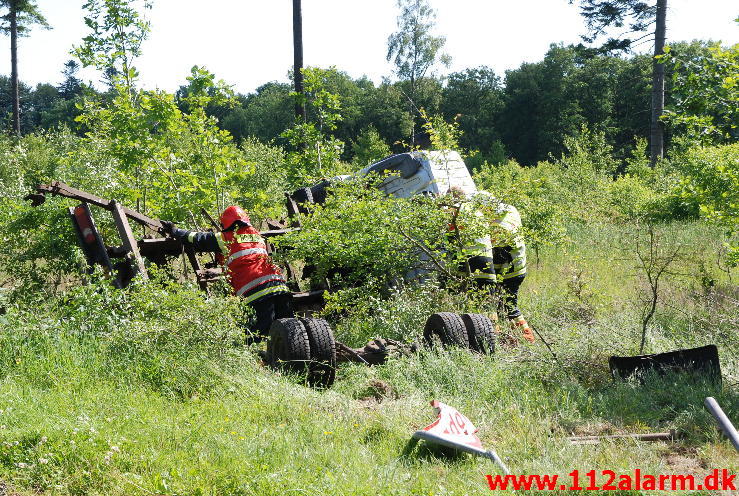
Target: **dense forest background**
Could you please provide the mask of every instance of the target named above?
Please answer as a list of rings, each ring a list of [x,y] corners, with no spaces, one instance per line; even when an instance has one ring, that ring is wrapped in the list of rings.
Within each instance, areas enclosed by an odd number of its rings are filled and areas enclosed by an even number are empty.
[[[462,133],[460,145],[472,155],[470,164],[473,168],[485,161],[496,164],[512,158],[522,165],[533,165],[552,156],[559,157],[564,150],[564,137],[577,135],[585,124],[592,131],[603,132],[616,157],[623,160],[630,155],[639,139],[649,137],[649,110],[652,57],[648,55],[594,55],[578,47],[553,44],[542,61],[524,63],[518,68],[499,75],[483,66],[452,73],[445,77],[425,77],[418,82],[413,105],[431,115],[441,115],[448,121],[456,120]],[[412,128],[420,129],[423,122],[418,112],[410,112],[408,102],[409,82],[387,80],[378,85],[366,78],[355,79],[333,67],[324,88],[340,98],[342,119],[332,134],[346,144],[341,158],[351,160],[357,153],[357,146],[374,133],[395,151],[403,150],[402,142],[408,142]],[[292,83],[287,80],[267,82],[250,94],[236,94],[228,105],[210,104],[207,113],[217,118],[219,127],[230,132],[236,141],[252,137],[264,143],[287,144],[280,134],[295,123]],[[80,114],[79,105],[86,96],[112,99],[112,90],[99,90],[78,78],[79,64],[71,59],[60,71],[59,83],[38,84],[35,88],[20,84],[22,130],[24,134],[66,126],[81,135],[88,130],[74,119]],[[690,67],[709,56],[710,42],[671,43],[672,54],[683,61],[682,67]],[[11,114],[10,79],[0,75],[0,112],[3,128],[8,126]],[[674,107],[679,98],[672,89],[677,70],[672,65],[667,72],[666,103],[668,108]],[[184,85],[176,94],[178,107],[186,109],[182,99],[189,89]]]

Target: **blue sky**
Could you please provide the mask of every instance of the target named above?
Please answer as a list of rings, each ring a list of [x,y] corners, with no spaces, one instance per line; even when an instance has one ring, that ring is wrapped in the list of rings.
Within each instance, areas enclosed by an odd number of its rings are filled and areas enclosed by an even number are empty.
[[[152,34],[143,46],[144,54],[137,63],[145,87],[173,90],[183,83],[192,65],[203,65],[241,92],[248,92],[268,81],[285,80],[292,61],[292,2],[288,0],[257,1],[253,0],[155,0],[153,9],[146,14],[152,25]],[[524,62],[541,60],[552,42],[576,43],[585,29],[577,8],[564,0],[430,0],[438,15],[437,30],[447,38],[446,50],[452,57],[452,66],[446,72],[484,65],[490,66],[500,75]],[[397,12],[394,0],[303,0],[305,65],[335,66],[355,77],[366,75],[376,82],[392,75],[392,67],[385,59],[387,37],[394,31]],[[68,52],[87,32],[83,22],[82,0],[38,0],[38,5],[54,29],[46,31],[35,28],[29,38],[21,39],[19,73],[25,83],[60,82],[62,65],[72,56]],[[669,0],[668,40],[712,39],[731,44],[739,42],[739,26],[733,21],[739,14],[739,7],[735,0]],[[9,74],[9,53],[0,58],[0,73]],[[100,77],[92,71],[85,71],[82,79],[97,81]]]

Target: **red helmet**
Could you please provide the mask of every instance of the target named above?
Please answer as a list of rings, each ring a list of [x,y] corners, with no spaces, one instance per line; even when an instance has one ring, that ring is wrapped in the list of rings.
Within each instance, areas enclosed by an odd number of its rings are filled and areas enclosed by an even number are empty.
[[[241,221],[250,226],[250,219],[248,215],[241,207],[237,206],[230,206],[225,209],[221,216],[220,221],[223,229],[226,230],[231,228],[236,221]]]

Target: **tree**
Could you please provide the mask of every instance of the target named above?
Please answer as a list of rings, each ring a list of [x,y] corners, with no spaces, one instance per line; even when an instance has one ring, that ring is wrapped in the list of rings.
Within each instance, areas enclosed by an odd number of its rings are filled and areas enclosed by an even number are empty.
[[[13,132],[20,137],[21,132],[20,119],[20,107],[19,86],[17,56],[17,40],[19,36],[27,36],[30,26],[34,24],[38,24],[49,29],[49,26],[44,16],[40,13],[36,4],[35,0],[0,0],[0,8],[6,8],[8,12],[2,18],[2,25],[0,25],[0,30],[10,35],[11,39],[11,90],[13,101]]]
[[[263,143],[267,143],[279,137],[281,133],[295,122],[294,105],[294,100],[291,96],[291,87],[288,83],[270,82],[258,87],[256,91],[244,97],[243,104],[224,116],[221,122],[223,128],[228,130],[238,142],[247,137],[254,137]]]
[[[433,36],[431,32],[435,25],[436,12],[430,7],[428,0],[397,0],[397,5],[401,12],[397,19],[398,31],[390,35],[388,39],[387,61],[393,61],[396,67],[396,73],[400,78],[409,81],[409,97],[412,115],[415,102],[417,85],[418,81],[425,77],[432,66],[439,62],[446,66],[450,64],[450,57],[440,52],[445,43],[445,38],[441,36]]]
[[[148,35],[150,28],[149,22],[142,17],[137,8],[137,4],[143,4],[143,9],[150,9],[153,2],[146,0],[89,0],[82,6],[88,13],[84,21],[92,32],[83,39],[83,44],[74,48],[74,53],[85,67],[92,66],[101,71],[110,78],[113,86],[118,83],[122,84],[129,94],[133,93],[137,73],[132,61],[141,54],[141,45]]]
[[[500,136],[495,121],[498,117],[503,107],[503,91],[500,83],[500,79],[489,67],[481,67],[451,74],[443,91],[443,99],[441,107],[444,118],[450,121],[456,118],[463,134],[460,139],[460,145],[467,150],[477,150],[483,153],[483,159],[500,160],[495,155],[494,151],[500,146]]]
[[[295,113],[296,119],[305,121],[306,115],[306,109],[304,97],[303,72],[303,51],[302,28],[302,9],[301,0],[293,0],[293,33],[294,55],[294,63],[293,72],[295,93],[300,97],[296,100],[295,107]]]
[[[650,40],[649,36],[653,34],[654,48],[650,129],[650,156],[652,165],[664,155],[664,128],[661,119],[664,110],[665,86],[665,67],[661,58],[664,54],[666,35],[666,22],[667,0],[644,1],[640,0],[579,0],[582,15],[585,19],[589,34],[582,37],[585,42],[592,43],[605,34],[609,27],[621,28],[628,24],[629,32],[616,38],[608,38],[597,51],[602,52],[629,51],[640,44]],[[654,24],[654,31],[643,35]],[[642,36],[635,37],[638,33]],[[568,0],[572,3],[576,0]]]
[[[705,51],[696,55],[687,53],[678,46],[666,48],[665,61],[674,68],[673,77],[674,88],[672,92],[673,105],[666,111],[666,119],[671,126],[683,132],[694,142],[705,144],[735,142],[739,136],[739,59],[739,43],[727,48],[715,44],[707,47]]]
[[[80,66],[75,60],[69,60],[64,64],[64,68],[62,72],[64,79],[61,85],[57,88],[61,96],[66,100],[71,100],[82,93],[82,81],[77,76]]]

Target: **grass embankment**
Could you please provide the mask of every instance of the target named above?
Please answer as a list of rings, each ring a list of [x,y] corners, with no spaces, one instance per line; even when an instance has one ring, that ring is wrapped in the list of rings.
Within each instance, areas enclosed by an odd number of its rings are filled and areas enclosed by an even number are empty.
[[[19,494],[330,494],[403,495],[480,494],[488,492],[484,475],[496,471],[491,462],[466,456],[450,460],[422,448],[407,457],[400,456],[413,430],[433,420],[428,400],[437,398],[460,409],[478,426],[484,443],[497,449],[514,473],[568,473],[573,470],[608,469],[625,474],[636,468],[652,473],[706,473],[713,468],[739,469],[739,458],[718,432],[701,402],[706,395],[715,395],[732,419],[739,416],[736,310],[737,290],[713,262],[721,243],[714,230],[702,224],[680,224],[660,229],[666,243],[684,241],[686,258],[674,266],[674,272],[691,274],[668,277],[662,294],[666,297],[649,329],[646,352],[654,352],[714,342],[719,345],[724,373],[724,391],[670,377],[641,385],[611,383],[607,370],[607,355],[638,352],[641,309],[637,296],[643,284],[624,228],[590,226],[571,230],[572,244],[542,250],[538,267],[532,253],[530,274],[521,296],[524,312],[551,342],[558,355],[556,362],[543,345],[500,348],[492,359],[463,352],[427,353],[393,360],[381,367],[341,366],[335,387],[322,392],[303,387],[296,378],[281,376],[261,366],[254,350],[235,345],[240,335],[238,308],[231,300],[203,301],[200,294],[176,288],[145,287],[128,293],[82,288],[62,300],[26,310],[11,306],[0,319],[0,371],[0,478]],[[354,345],[373,335],[416,339],[429,312],[462,308],[464,298],[426,289],[405,292],[368,314],[336,322],[338,337]],[[571,446],[564,438],[570,434],[660,431],[676,428],[686,436],[676,443],[608,442],[592,446]]]

